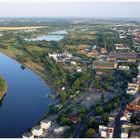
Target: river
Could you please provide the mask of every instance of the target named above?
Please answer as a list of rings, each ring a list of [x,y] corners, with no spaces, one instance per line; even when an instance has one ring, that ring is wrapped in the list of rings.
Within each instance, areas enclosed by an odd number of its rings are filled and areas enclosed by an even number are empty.
[[[0,54],[0,76],[4,77],[7,83],[8,89],[6,94],[0,104],[0,137],[3,138],[12,138],[21,137],[23,133],[27,132],[28,130],[38,123],[38,121],[42,119],[43,116],[47,113],[48,109],[48,104],[57,102],[57,101],[46,98],[46,94],[50,94],[50,90],[48,86],[44,83],[43,83],[41,78],[36,74],[30,70],[26,68],[25,70],[21,69],[21,65],[14,60],[1,53]]]

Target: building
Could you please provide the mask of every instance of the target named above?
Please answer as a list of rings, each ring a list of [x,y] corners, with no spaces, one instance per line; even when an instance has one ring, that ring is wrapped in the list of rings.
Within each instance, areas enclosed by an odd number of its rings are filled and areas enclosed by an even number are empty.
[[[106,48],[101,48],[101,53],[103,54],[107,53],[107,52]]]
[[[138,93],[139,89],[139,84],[129,83],[128,84],[128,88],[126,92],[126,93],[130,95],[134,95]]]
[[[54,134],[59,135],[63,135],[66,130],[69,129],[69,126],[60,126],[58,127],[57,127],[53,130]]]
[[[34,138],[34,135],[32,133],[26,132],[28,133],[24,133],[22,136],[22,138]]]
[[[121,44],[114,44],[114,45],[116,48],[116,50],[129,50],[130,49],[127,45]]]
[[[71,61],[71,64],[76,66],[77,64],[77,62],[75,61]]]
[[[121,133],[121,138],[128,138],[128,132],[129,132],[127,128],[122,128]]]
[[[127,110],[125,110],[123,116],[119,119],[122,121],[130,122],[130,119],[132,115],[132,113]]]
[[[99,52],[96,50],[94,50],[88,53],[87,54],[88,57],[95,57],[99,56]]]
[[[114,126],[109,125],[108,127],[101,125],[99,125],[99,135],[103,138],[112,138],[113,136],[114,130]]]
[[[68,61],[72,59],[72,54],[66,53],[58,53],[50,54],[49,52],[48,56],[51,57],[56,61],[61,62]]]
[[[31,131],[32,135],[36,136],[34,137],[39,137],[43,134],[43,130],[39,125],[34,127],[33,127]]]
[[[76,123],[77,123],[78,119],[78,116],[77,115],[74,115],[70,116],[70,118],[71,122]]]
[[[118,65],[117,63],[113,62],[103,62],[105,61],[97,62],[97,61],[93,63],[93,68],[97,68],[106,69],[116,69]]]
[[[138,54],[134,52],[130,51],[119,51],[115,52],[109,53],[111,54],[107,57],[114,59],[112,58],[116,59],[115,58],[120,61],[125,61],[132,62],[136,62],[136,60],[139,60]]]
[[[125,66],[121,65],[119,67],[120,70],[128,70],[126,71],[130,70],[129,66]]]
[[[140,138],[140,131],[131,131],[130,136],[130,138]]]
[[[60,103],[59,103],[55,105],[56,108],[60,110],[61,109],[63,105]]]
[[[42,120],[40,123],[40,127],[43,129],[47,130],[51,125],[51,120],[45,119],[46,120]]]
[[[125,107],[129,110],[136,111],[140,111],[140,106],[138,105],[136,105],[132,103],[130,104],[129,104]]]

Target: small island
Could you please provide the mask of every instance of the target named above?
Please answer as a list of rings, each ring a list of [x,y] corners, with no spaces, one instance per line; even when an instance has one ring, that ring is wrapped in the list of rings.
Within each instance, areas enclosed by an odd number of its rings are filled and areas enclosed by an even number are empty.
[[[0,100],[3,98],[7,90],[7,85],[5,80],[0,76]]]

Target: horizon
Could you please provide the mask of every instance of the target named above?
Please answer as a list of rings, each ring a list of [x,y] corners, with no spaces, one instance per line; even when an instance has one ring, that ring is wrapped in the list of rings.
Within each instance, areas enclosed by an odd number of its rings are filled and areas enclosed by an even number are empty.
[[[43,18],[58,18],[56,17],[63,18],[89,18],[140,18],[140,14],[139,16],[140,11],[139,6],[140,8],[140,2],[130,2],[132,3],[126,2],[68,2],[51,2],[47,1],[33,2],[32,0],[26,1],[25,2],[21,1],[22,2],[14,1],[12,4],[12,0],[10,2],[6,1],[5,2],[1,1],[0,2],[0,17],[3,18],[17,17],[28,18],[32,18],[36,17]]]

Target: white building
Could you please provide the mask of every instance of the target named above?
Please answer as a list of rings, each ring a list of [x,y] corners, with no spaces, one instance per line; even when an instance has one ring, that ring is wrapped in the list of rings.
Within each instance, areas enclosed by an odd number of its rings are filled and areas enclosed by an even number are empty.
[[[31,132],[35,137],[39,137],[43,134],[43,130],[40,126],[36,126],[32,128]]]
[[[121,65],[119,67],[120,70],[130,70],[129,66],[125,66]]]
[[[34,135],[32,133],[26,132],[28,133],[24,133],[22,136],[22,138],[34,138]]]
[[[53,132],[54,132],[54,134],[60,135],[64,134],[64,132],[70,127],[66,126],[60,126],[56,128],[55,128]]]
[[[51,120],[45,119],[46,120],[42,120],[40,123],[40,127],[43,129],[47,130],[51,125]]]
[[[129,50],[130,49],[127,45],[121,44],[114,44],[116,48],[116,50]]]
[[[130,122],[130,121],[132,114],[132,113],[127,110],[125,110],[123,116],[119,119],[122,121]]]
[[[122,138],[128,138],[128,129],[126,128],[122,128],[121,137]]]
[[[134,95],[138,93],[139,89],[139,84],[129,83],[128,84],[128,88],[126,92],[127,94]]]

